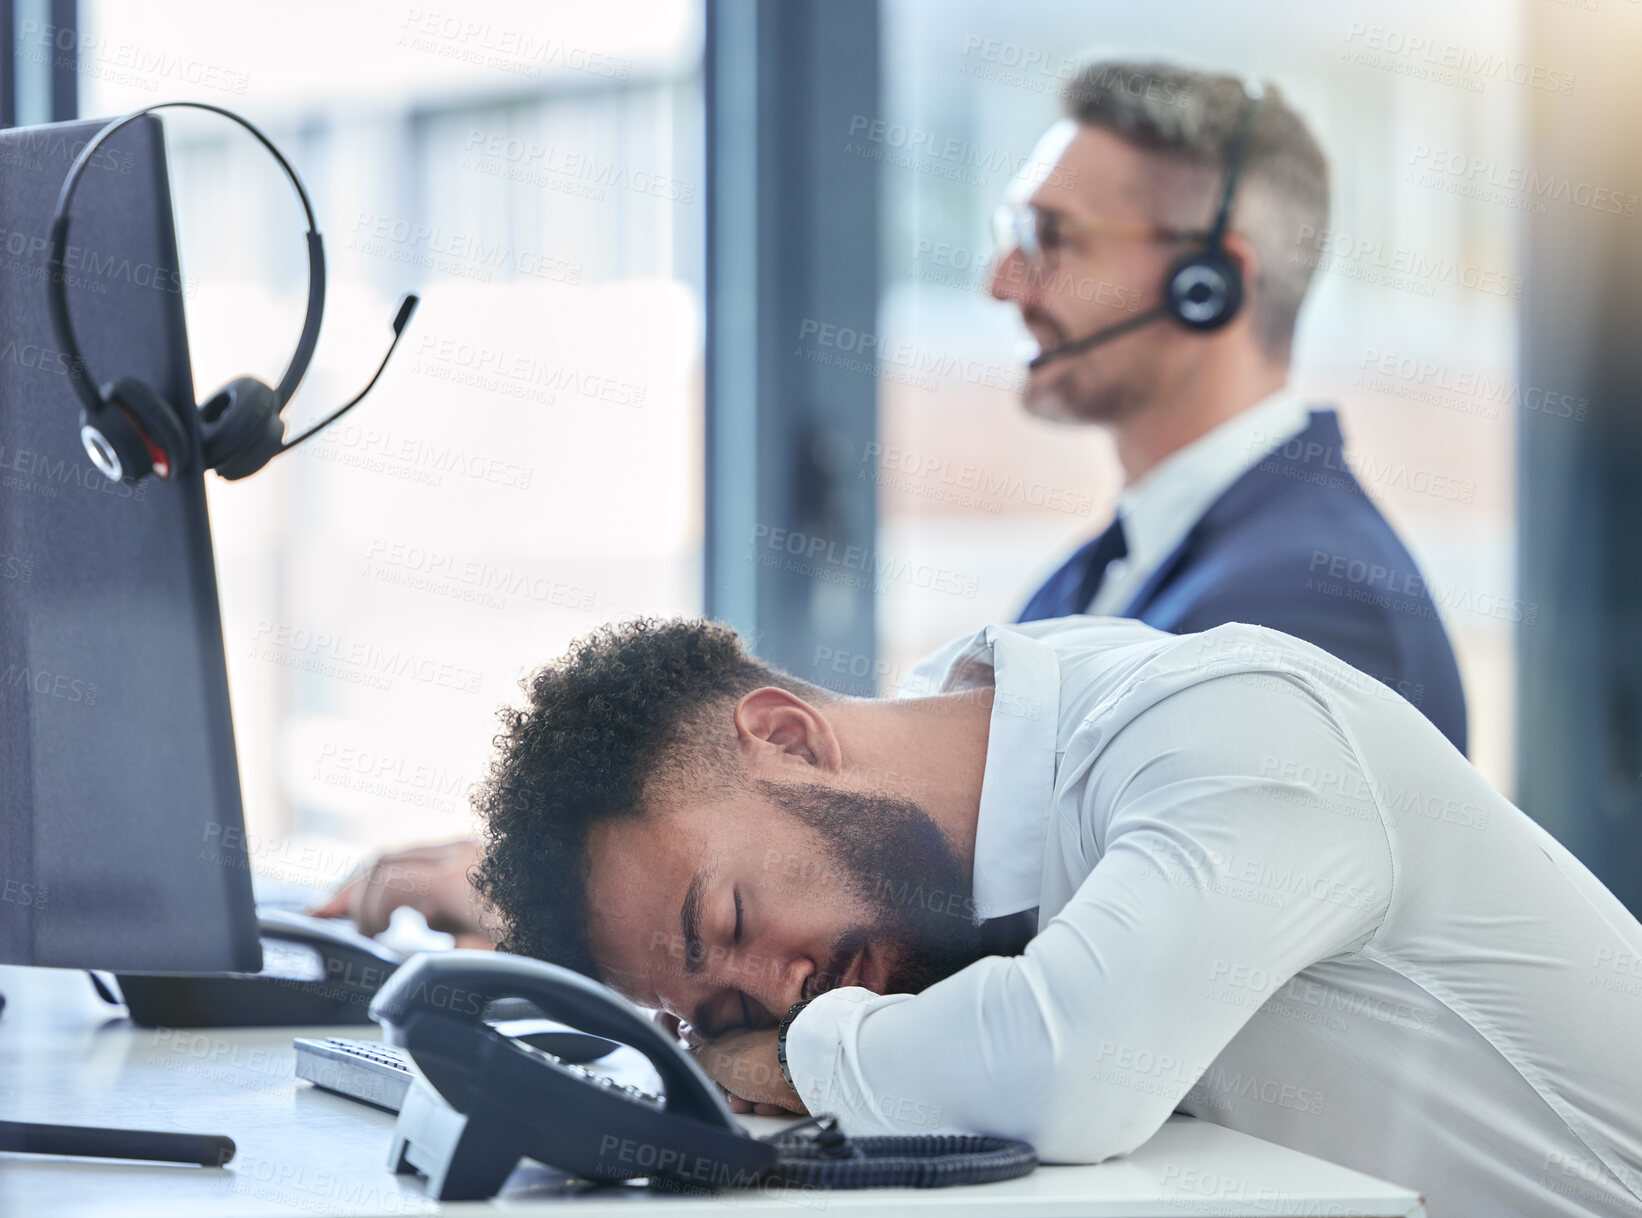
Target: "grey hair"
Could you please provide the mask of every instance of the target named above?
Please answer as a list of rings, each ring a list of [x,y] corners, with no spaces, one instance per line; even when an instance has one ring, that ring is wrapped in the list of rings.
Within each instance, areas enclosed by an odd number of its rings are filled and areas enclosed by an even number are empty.
[[[1085,62],[1062,91],[1066,113],[1079,123],[1102,128],[1163,159],[1147,200],[1160,222],[1174,228],[1207,228],[1224,179],[1227,155],[1246,99],[1242,80],[1232,75],[1200,71],[1162,62],[1101,58]],[[1305,255],[1300,237],[1326,231],[1329,208],[1328,160],[1310,130],[1275,86],[1267,85],[1254,115],[1231,223],[1254,245],[1260,265],[1251,295],[1254,332],[1264,351],[1274,359],[1288,360],[1298,314],[1316,262]],[[1191,189],[1163,166],[1183,167],[1201,188]]]

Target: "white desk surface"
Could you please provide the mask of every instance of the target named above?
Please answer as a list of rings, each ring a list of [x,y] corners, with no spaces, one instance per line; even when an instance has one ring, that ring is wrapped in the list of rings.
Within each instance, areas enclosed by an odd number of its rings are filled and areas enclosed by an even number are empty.
[[[1167,1215],[1330,1215],[1346,1218],[1424,1218],[1417,1193],[1203,1121],[1177,1115],[1134,1155],[1089,1167],[1042,1167],[1020,1179],[964,1189],[825,1191],[786,1189],[685,1197],[653,1193],[639,1185],[589,1188],[527,1161],[493,1202],[439,1203],[426,1197],[420,1176],[394,1176],[385,1165],[394,1116],[318,1090],[294,1078],[292,1036],[341,1035],[376,1040],[379,1029],[164,1030],[136,1028],[96,998],[84,973],[0,966],[0,990],[8,1004],[0,1018],[0,1115],[6,1119],[228,1134],[239,1151],[224,1169],[0,1153],[0,1214],[30,1218],[62,1213],[111,1218],[298,1215],[543,1214],[569,1203],[586,1215],[623,1213],[636,1203],[668,1205],[678,1214],[796,1214],[845,1209],[854,1218],[899,1215],[910,1210],[1027,1218],[1150,1218]],[[746,1118],[759,1134],[781,1126],[775,1119]]]

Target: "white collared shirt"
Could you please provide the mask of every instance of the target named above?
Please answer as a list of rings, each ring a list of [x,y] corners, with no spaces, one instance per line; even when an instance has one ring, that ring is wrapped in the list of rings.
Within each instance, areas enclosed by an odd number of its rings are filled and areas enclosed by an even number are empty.
[[[1128,555],[1112,562],[1086,612],[1093,615],[1119,615],[1157,569],[1174,551],[1217,499],[1265,456],[1308,426],[1308,411],[1298,394],[1285,386],[1176,451],[1119,494],[1116,514],[1123,523]]]
[[[809,1110],[836,1113],[850,1134],[969,1131],[1028,1139],[1046,1162],[1093,1162],[1137,1148],[1175,1108],[1422,1191],[1434,1216],[1642,1214],[1642,926],[1566,849],[1501,795],[1412,707],[1382,684],[1290,635],[1238,623],[1177,637],[1128,620],[1077,617],[989,628],[951,644],[915,669],[905,693],[995,685],[973,867],[977,919],[1037,908],[1039,932],[1020,957],[988,957],[914,996],[844,988],[821,995],[790,1026],[787,1061]]]

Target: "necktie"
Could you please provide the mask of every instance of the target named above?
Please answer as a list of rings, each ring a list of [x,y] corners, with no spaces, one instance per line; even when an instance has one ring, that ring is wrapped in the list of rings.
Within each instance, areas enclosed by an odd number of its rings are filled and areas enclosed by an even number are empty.
[[[1127,545],[1121,517],[1117,517],[1105,531],[1075,552],[1060,569],[1056,571],[1034,595],[1019,619],[1023,622],[1084,613],[1098,590],[1110,563],[1127,555]]]
[[[1104,533],[1099,536],[1089,550],[1088,564],[1084,571],[1079,586],[1076,605],[1070,612],[1085,613],[1097,593],[1111,562],[1127,556],[1127,542],[1120,515]]]

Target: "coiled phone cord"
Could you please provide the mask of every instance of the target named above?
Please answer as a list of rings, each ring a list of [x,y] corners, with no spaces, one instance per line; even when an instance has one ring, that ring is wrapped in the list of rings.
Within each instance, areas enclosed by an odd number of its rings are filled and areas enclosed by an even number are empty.
[[[926,1188],[985,1183],[1015,1178],[1034,1170],[1038,1161],[1034,1148],[1023,1141],[976,1135],[898,1135],[849,1138],[838,1129],[835,1117],[821,1116],[763,1139],[779,1149],[779,1162],[762,1174],[764,1179],[801,1187],[842,1188],[907,1187]],[[806,1137],[800,1131],[808,1124],[816,1125],[815,1135]]]

